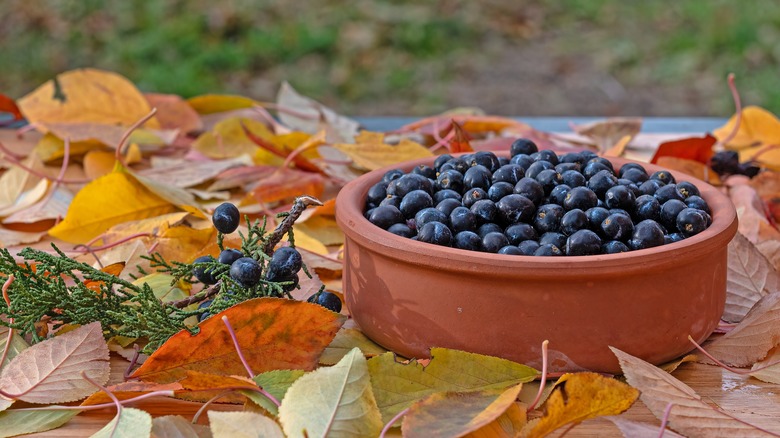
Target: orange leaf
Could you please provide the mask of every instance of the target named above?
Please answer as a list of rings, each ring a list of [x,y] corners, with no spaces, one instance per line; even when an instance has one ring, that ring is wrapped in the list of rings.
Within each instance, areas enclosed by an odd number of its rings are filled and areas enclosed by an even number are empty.
[[[259,201],[263,203],[271,203],[303,195],[307,195],[315,197],[321,197],[324,189],[324,179],[320,174],[311,172],[306,172],[288,168],[281,168],[267,177],[261,180],[252,192],[252,195]]]
[[[713,155],[712,146],[716,143],[717,139],[709,134],[703,137],[694,137],[661,143],[650,162],[654,164],[658,163],[659,158],[667,156],[697,161],[704,164],[708,164],[710,157]]]
[[[119,276],[125,266],[125,262],[117,262],[102,268],[101,271],[115,276]],[[101,292],[101,287],[104,283],[103,281],[93,280],[88,279],[84,281],[84,285],[89,289],[97,293]]]
[[[451,141],[449,145],[449,149],[451,153],[470,152],[474,152],[473,148],[470,144],[470,139],[468,135],[459,123],[453,121],[452,124],[454,133],[455,133],[453,141]]]
[[[509,118],[493,116],[455,115],[455,116],[444,114],[425,118],[401,127],[399,131],[403,132],[416,131],[426,135],[431,135],[435,132],[442,136],[451,129],[451,122],[459,124],[466,132],[473,133],[479,133],[500,132],[508,128],[519,129],[531,128],[526,124]]]
[[[294,369],[313,370],[317,365],[319,356],[334,337],[346,318],[315,304],[278,298],[257,298],[241,303],[207,319],[200,324],[200,333],[194,336],[186,331],[180,331],[154,352],[131,377],[161,383],[177,381],[185,377],[189,370],[226,375],[239,375],[246,372],[239,359],[221,316],[227,316],[236,333],[239,344],[253,372],[257,374],[275,369]]]
[[[160,124],[163,129],[180,129],[182,133],[186,133],[201,130],[203,125],[199,115],[187,101],[177,95],[169,94],[145,93],[144,96],[151,107],[157,108],[157,112],[156,116]]]
[[[136,397],[154,391],[179,391],[183,389],[182,385],[178,383],[161,384],[144,382],[124,382],[107,388],[120,400],[124,400]],[[87,406],[107,403],[111,403],[112,399],[103,391],[98,391],[83,401],[80,406]]]
[[[9,113],[13,116],[13,120],[22,120],[23,116],[19,110],[14,100],[4,94],[0,94],[0,112],[4,112]]]
[[[240,389],[257,390],[258,386],[256,382],[245,377],[237,376],[226,376],[199,372],[190,370],[183,379],[179,381],[185,391],[177,392],[176,397],[186,400],[192,401],[205,402],[227,390],[236,390]],[[227,403],[241,403],[246,400],[244,396],[237,393],[220,396],[220,402]]]
[[[254,143],[258,146],[282,158],[286,158],[289,154],[284,144],[278,145],[273,141],[255,134],[246,127],[244,123],[240,124],[246,136]],[[292,161],[299,169],[317,173],[320,169],[300,154],[296,154]],[[316,143],[321,143],[324,141],[325,133],[323,130],[321,133],[305,141],[304,144],[313,139]]]

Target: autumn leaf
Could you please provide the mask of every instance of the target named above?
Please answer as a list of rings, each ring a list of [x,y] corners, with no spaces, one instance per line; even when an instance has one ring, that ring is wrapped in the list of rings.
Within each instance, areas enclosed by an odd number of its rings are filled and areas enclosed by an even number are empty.
[[[237,95],[211,94],[206,94],[187,99],[187,104],[200,114],[209,114],[229,111],[233,110],[253,107],[257,102],[249,98]]]
[[[16,356],[29,347],[28,343],[21,337],[15,333],[11,337],[10,345],[6,354],[5,359],[0,365],[0,369],[4,368]],[[8,334],[9,328],[4,326],[0,327],[0,352],[5,351],[8,338]]]
[[[520,392],[522,385],[515,385],[505,390],[496,389],[480,391],[458,392],[440,392],[432,394],[414,404],[403,418],[402,430],[404,437],[412,438],[417,437],[461,437],[478,430],[494,421],[510,408]]]
[[[127,127],[95,123],[38,123],[38,127],[62,140],[64,146],[64,139],[68,138],[73,143],[84,145],[92,145],[92,149],[101,146],[106,146],[111,149],[115,149],[126,133]],[[127,140],[127,144],[136,144],[145,151],[150,152],[172,142],[175,137],[174,133],[167,131],[135,129]]]
[[[151,107],[156,108],[157,112],[156,116],[160,124],[163,129],[178,129],[183,133],[196,132],[202,129],[203,125],[198,112],[186,101],[179,96],[171,94],[145,93],[144,96]]]
[[[152,428],[152,418],[150,414],[140,409],[123,407],[114,418],[111,422],[94,434],[91,438],[131,438],[146,437],[150,436]]]
[[[174,186],[182,188],[190,187],[198,185],[213,179],[226,170],[237,167],[250,165],[253,163],[247,155],[234,158],[222,160],[191,160],[179,159],[168,162],[164,165],[158,165],[151,168],[138,171],[136,175],[151,179],[161,184]]]
[[[47,234],[46,231],[38,232],[28,232],[9,230],[4,228],[0,228],[0,247],[7,248],[22,244],[28,244],[38,242]]]
[[[780,233],[769,222],[764,213],[764,203],[753,188],[746,184],[736,183],[729,186],[729,196],[735,207],[739,219],[738,228],[739,233],[753,243],[757,243],[763,240],[774,239],[780,239]],[[728,181],[730,182],[738,177],[730,177]]]
[[[284,141],[290,138],[289,134],[284,137],[270,136],[266,138],[256,135],[242,124],[245,135],[254,143],[263,150],[267,151],[286,160],[292,151]],[[321,169],[306,158],[303,153],[293,155],[291,159],[293,164],[300,169],[311,172],[317,172]],[[299,145],[302,149],[316,150],[315,148],[324,143],[325,137],[325,131],[321,131],[315,135],[309,136],[306,134],[308,138]]]
[[[344,234],[333,217],[316,216],[300,223],[296,222],[295,227],[296,232],[301,231],[328,246],[344,244]]]
[[[336,143],[332,146],[350,157],[356,165],[368,170],[372,170],[414,159],[432,157],[433,153],[423,146],[408,139],[403,139],[396,145],[384,144],[384,134],[367,131],[363,131],[355,137],[355,143]]]
[[[777,271],[757,248],[738,232],[728,246],[728,262],[727,285],[726,305],[722,319],[729,322],[740,322],[754,305],[764,296],[772,292],[780,291],[780,275]]]
[[[458,123],[453,121],[452,123],[452,127],[454,134],[454,138],[449,144],[449,149],[450,153],[474,152],[474,150],[470,143],[470,140],[468,134],[464,130]]]
[[[718,359],[730,365],[739,367],[750,366],[765,357],[771,349],[780,344],[780,292],[774,292],[761,298],[736,327],[724,335],[707,344],[706,348],[709,353]]]
[[[355,348],[359,348],[365,357],[372,357],[387,353],[387,349],[383,348],[372,341],[367,337],[358,329],[352,329],[342,328],[336,335],[332,342],[327,346],[319,360],[319,364],[329,365],[333,365],[342,359],[347,353]]]
[[[31,190],[42,182],[41,178],[36,177],[26,170],[19,166],[13,166],[0,176],[0,216],[6,216],[11,214],[19,209],[17,205],[22,194]],[[42,171],[44,165],[36,154],[31,154],[21,162],[26,167],[38,171]],[[43,186],[47,188],[47,183],[43,181]]]
[[[708,165],[693,160],[668,156],[663,156],[658,159],[657,164],[663,168],[668,170],[681,172],[706,182],[713,185],[720,185],[721,181],[719,175],[710,169]]]
[[[260,138],[273,138],[273,133],[261,122],[246,118],[232,117],[218,122],[211,131],[204,133],[198,137],[192,145],[192,149],[212,159],[226,159],[239,157],[243,155],[248,155],[254,157],[255,164],[265,164],[277,166],[283,164],[283,159],[274,154],[259,148],[247,135],[245,129]]]
[[[105,383],[109,376],[109,352],[104,339],[100,323],[95,322],[56,337],[34,345],[18,354],[0,373],[0,388],[6,393],[18,395],[19,400],[34,403],[62,403],[77,400],[88,396],[98,389],[82,377],[82,372],[101,384]]]
[[[304,370],[272,370],[256,375],[253,379],[256,384],[278,400],[283,400],[289,387],[298,379],[304,375]],[[275,415],[278,413],[278,407],[263,395],[255,391],[241,391],[242,394],[250,399],[256,404],[262,407],[267,411]]]
[[[660,425],[655,425],[647,423],[641,423],[633,421],[617,416],[606,416],[604,418],[614,423],[616,427],[620,430],[624,437],[629,438],[657,438],[660,434]],[[663,433],[663,437],[670,438],[686,438],[682,435],[678,434],[671,430],[665,429]]]
[[[267,204],[293,198],[304,195],[312,196],[316,198],[321,196],[324,190],[325,180],[320,174],[311,172],[306,172],[290,168],[279,168],[278,170],[259,181],[251,193],[254,198],[259,202]]]
[[[33,124],[44,122],[52,123],[63,122],[74,123],[87,122],[129,126],[149,113],[152,109],[144,97],[129,80],[116,73],[90,68],[73,70],[58,75],[52,80],[48,81],[16,102],[27,121]],[[144,125],[150,128],[159,128],[159,123],[153,118]]]
[[[349,436],[377,436],[384,425],[373,394],[366,361],[359,349],[355,348],[335,365],[328,368],[320,368],[299,378],[288,390],[279,409],[279,418],[287,437],[320,436],[344,437]]]
[[[300,95],[287,81],[283,82],[277,95],[277,104],[279,108],[278,116],[282,123],[291,129],[313,134],[325,129],[327,134],[328,142],[351,142],[358,132],[359,123],[347,117],[338,114],[331,109],[307,97]]]
[[[754,106],[748,106],[742,109],[739,128],[734,136],[729,141],[727,147],[734,149],[741,149],[757,145],[765,145],[780,144],[780,120],[772,113],[760,107]],[[735,114],[721,127],[714,130],[713,135],[721,142],[727,139],[734,129],[738,115]]]
[[[573,130],[578,134],[590,138],[594,142],[600,152],[604,152],[616,145],[623,137],[628,136],[630,140],[640,132],[642,123],[642,118],[612,118],[581,125],[576,125],[572,126]]]
[[[763,360],[757,362],[752,366],[750,375],[763,381],[778,384],[780,384],[780,344],[771,350]]]
[[[17,105],[15,101],[9,97],[3,94],[0,94],[0,112],[10,113],[13,117],[12,121],[13,120],[21,120],[24,118]]]
[[[670,157],[696,161],[702,164],[708,164],[710,158],[713,154],[712,148],[718,139],[708,134],[703,137],[693,137],[670,141],[661,143],[650,161],[653,164],[659,164],[658,160],[663,157]]]
[[[25,410],[6,410],[0,413],[0,438],[43,432],[60,427],[79,414],[79,410],[46,409],[48,410],[23,411]]]
[[[124,222],[157,216],[175,211],[175,206],[148,189],[122,167],[118,167],[115,171],[88,184],[76,194],[64,220],[49,230],[50,236],[72,243],[84,243],[104,232],[113,226]]]
[[[155,272],[139,278],[132,283],[140,286],[147,283],[155,295],[162,303],[180,300],[189,297],[192,285],[182,280],[173,283],[175,277],[169,274],[159,272]]]
[[[272,419],[256,413],[248,412],[222,412],[221,411],[208,411],[208,415],[211,431],[214,438],[254,438],[258,437],[269,438],[284,438],[285,436],[280,426]]]
[[[183,417],[176,415],[169,415],[167,416],[157,417],[152,420],[152,424],[151,435],[155,438],[210,438],[212,435],[209,427],[192,423]]]
[[[532,380],[538,375],[538,370],[504,359],[460,351],[441,348],[432,348],[430,361],[426,367],[414,359],[407,364],[398,362],[393,353],[387,353],[371,358],[368,362],[375,397],[382,413],[383,421],[387,422],[397,414],[419,400],[435,392],[500,389]]]
[[[257,385],[250,379],[244,376],[230,375],[221,375],[210,373],[188,370],[184,378],[176,382],[181,384],[184,390],[176,393],[176,397],[189,401],[206,402],[227,390],[232,392],[221,396],[220,401],[226,403],[242,403],[246,400],[238,392],[243,388],[250,390],[241,392],[250,392],[252,390],[257,390]]]
[[[527,437],[542,437],[567,424],[578,423],[588,419],[600,416],[620,414],[630,408],[639,395],[639,391],[615,379],[602,376],[596,373],[583,372],[565,374],[557,381],[553,390],[544,405],[544,416],[533,426]]]
[[[117,262],[104,267],[100,269],[101,271],[109,274],[115,276],[119,276],[124,268],[126,263],[122,262]],[[106,283],[102,281],[87,279],[83,283],[86,287],[96,293],[101,293],[101,287]]]
[[[668,424],[670,428],[684,435],[702,437],[756,437],[769,435],[742,421],[735,421],[734,417],[721,411],[717,408],[709,405],[691,388],[662,370],[640,359],[623,352],[613,347],[610,347],[617,358],[628,383],[640,391],[640,398],[657,419],[663,418],[668,405],[672,404]],[[754,424],[779,430],[775,419],[757,419],[750,420]]]
[[[226,375],[240,375],[246,372],[239,359],[221,317],[226,316],[235,330],[241,348],[254,372],[259,373],[276,369],[299,369],[310,370],[316,367],[318,357],[346,319],[318,305],[275,298],[258,298],[243,302],[205,320],[200,325],[200,333],[194,336],[185,331],[177,333],[151,355],[144,364],[135,371],[132,377],[161,383],[177,381],[184,377],[189,370]]]

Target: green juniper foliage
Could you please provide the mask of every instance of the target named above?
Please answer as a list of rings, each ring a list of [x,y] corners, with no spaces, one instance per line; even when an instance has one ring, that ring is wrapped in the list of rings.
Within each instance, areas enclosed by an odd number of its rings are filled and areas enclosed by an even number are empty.
[[[230,267],[215,260],[205,263],[186,263],[165,260],[158,252],[147,257],[152,268],[173,277],[172,285],[182,281],[196,283],[198,279],[193,278],[193,269],[198,268],[211,273],[217,282],[184,300],[169,302],[161,302],[147,283],[135,284],[72,259],[52,244],[55,253],[26,248],[18,253],[25,262],[19,263],[7,249],[0,249],[0,281],[12,274],[15,279],[8,289],[9,307],[4,300],[0,300],[0,324],[19,330],[20,334],[29,336],[34,343],[43,340],[36,331],[36,323],[44,320],[53,322],[57,328],[67,324],[86,324],[96,321],[101,323],[106,338],[117,336],[144,339],[148,341],[142,352],[150,354],[174,334],[183,329],[195,334],[199,330],[195,321],[219,312],[248,299],[260,297],[293,297],[282,288],[292,283],[288,282],[275,283],[263,280],[251,288],[244,288],[229,276]],[[295,218],[285,213],[285,221],[272,233],[266,233],[266,221],[250,223],[247,235],[241,234],[242,253],[257,260],[265,273],[272,248],[285,233],[293,243],[292,224],[306,206],[302,204],[293,208]],[[213,300],[208,307],[199,308],[198,304],[208,299]],[[221,250],[223,237],[220,232],[218,243]],[[148,274],[139,268],[141,275]]]

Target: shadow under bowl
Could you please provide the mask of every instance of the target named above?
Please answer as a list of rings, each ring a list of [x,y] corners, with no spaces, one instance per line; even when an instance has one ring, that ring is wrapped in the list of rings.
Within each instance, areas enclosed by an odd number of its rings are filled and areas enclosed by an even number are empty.
[[[372,171],[347,184],[336,197],[336,219],[345,235],[343,286],[346,304],[358,327],[375,342],[405,357],[428,358],[432,347],[444,347],[506,358],[540,368],[542,341],[549,340],[549,369],[553,372],[587,370],[609,373],[621,372],[610,345],[656,365],[669,361],[693,349],[688,336],[699,342],[705,340],[718,324],[725,305],[727,246],[737,230],[737,216],[731,201],[717,189],[693,177],[672,172],[677,180],[694,182],[712,210],[712,224],[705,231],[682,241],[658,247],[618,254],[586,256],[542,257],[491,254],[438,246],[397,236],[370,223],[362,214],[368,189],[382,178],[389,168]],[[433,157],[392,166],[408,172],[419,164],[432,165]],[[613,158],[616,169],[630,160]],[[662,168],[645,163],[641,163],[651,173]]]

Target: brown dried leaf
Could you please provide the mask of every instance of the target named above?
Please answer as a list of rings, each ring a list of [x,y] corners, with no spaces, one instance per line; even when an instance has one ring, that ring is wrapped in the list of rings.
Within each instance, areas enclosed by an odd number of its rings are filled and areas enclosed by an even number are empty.
[[[628,136],[630,140],[640,132],[642,123],[642,118],[612,118],[576,126],[573,126],[574,131],[593,140],[599,151],[605,152],[620,142],[623,137]]]
[[[206,426],[194,424],[183,417],[176,415],[171,415],[154,418],[152,422],[151,436],[154,438],[212,438],[211,430]]]
[[[618,416],[606,416],[604,418],[614,423],[617,428],[621,431],[624,437],[629,438],[658,438],[660,430],[660,425],[656,425],[647,423],[642,423],[628,420]],[[684,436],[668,429],[663,431],[663,436],[669,438],[685,438]]]
[[[208,411],[208,416],[212,433],[214,438],[253,438],[257,437],[272,438],[284,438],[285,436],[280,426],[272,419],[256,413],[248,412],[225,412],[213,411]]]
[[[281,86],[277,96],[277,105],[283,109],[278,115],[283,124],[295,130],[313,134],[325,129],[327,134],[328,142],[352,142],[358,132],[360,126],[357,121],[338,114],[331,109],[307,97],[300,95],[286,80]]]
[[[768,354],[765,359],[754,364],[751,370],[757,370],[750,373],[752,376],[764,381],[777,384],[780,384],[780,346],[775,346]]]
[[[750,366],[765,357],[769,351],[780,343],[780,292],[775,292],[762,297],[735,328],[721,337],[706,345],[707,351],[718,359],[730,365],[739,367]]]
[[[738,233],[728,245],[728,272],[726,305],[722,319],[729,322],[740,322],[754,305],[765,295],[780,290],[780,274],[750,241]]]
[[[520,391],[522,384],[517,384],[505,390],[494,390],[462,392],[441,392],[432,394],[414,404],[403,418],[402,430],[404,437],[412,438],[417,437],[460,437],[476,431],[497,419],[512,406]]]
[[[610,347],[618,359],[622,370],[629,384],[641,391],[640,399],[658,419],[662,418],[669,403],[673,404],[669,417],[669,428],[685,435],[701,437],[750,437],[771,436],[753,426],[737,421],[731,416],[706,403],[694,390],[662,370],[640,359],[623,352],[613,347]],[[753,420],[758,426],[779,429],[775,418]]]
[[[763,240],[776,239],[780,239],[780,234],[768,221],[764,212],[764,204],[753,188],[746,184],[738,184],[730,185],[729,194],[730,198],[735,206],[739,221],[739,225],[738,231],[750,241],[756,243]],[[736,178],[730,177],[729,182],[731,181]]]
[[[98,389],[81,376],[82,371],[101,384],[105,383],[109,376],[109,354],[100,323],[95,322],[35,345],[21,352],[0,374],[0,388],[7,393],[20,395],[18,399],[33,403],[62,403],[77,400],[88,396]]]
[[[0,247],[6,248],[22,244],[34,243],[40,241],[47,233],[46,231],[40,232],[27,232],[11,230],[4,228],[0,228]]]
[[[327,346],[319,360],[319,363],[325,365],[333,365],[339,361],[354,348],[359,348],[364,355],[368,358],[386,353],[387,349],[383,348],[372,341],[359,330],[355,329],[342,328],[336,335],[332,342]]]
[[[222,160],[189,160],[183,159],[169,160],[163,165],[155,166],[151,168],[138,171],[137,174],[153,180],[161,184],[170,185],[182,188],[191,187],[210,180],[226,170],[234,168],[253,164],[248,156],[241,157]]]

